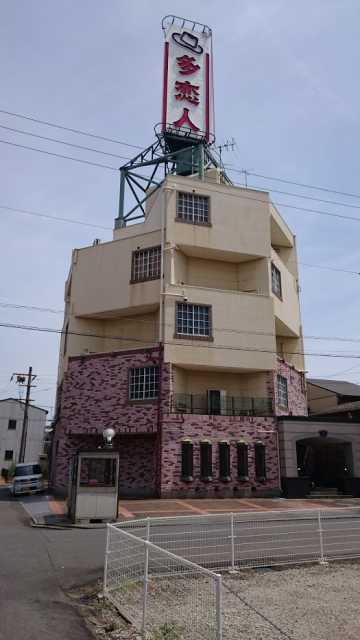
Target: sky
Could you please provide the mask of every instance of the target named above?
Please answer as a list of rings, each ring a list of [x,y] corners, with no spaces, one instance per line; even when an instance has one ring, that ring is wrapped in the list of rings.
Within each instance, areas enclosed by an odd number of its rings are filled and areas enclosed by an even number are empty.
[[[359,153],[360,142],[358,73],[360,54],[358,35],[360,8],[359,0],[197,0],[149,1],[99,0],[2,0],[0,10],[0,240],[0,323],[57,328],[62,326],[63,290],[73,248],[92,244],[95,237],[110,241],[113,221],[117,214],[119,172],[12,146],[23,145],[118,168],[125,160],[40,139],[2,128],[8,127],[97,149],[116,156],[132,157],[136,150],[121,144],[105,142],[5,114],[12,112],[145,147],[154,141],[153,127],[161,118],[163,36],[160,19],[169,13],[206,23],[213,29],[216,133],[217,145],[234,137],[237,148],[222,155],[226,163],[238,169],[359,196],[353,197],[250,176],[247,184],[270,191],[272,199],[296,235],[300,265],[302,317],[306,353],[328,354],[306,356],[306,368],[311,376],[345,379],[360,383],[360,354],[359,321],[360,301],[359,222],[310,212],[301,208],[360,218]],[[56,382],[59,335],[0,326],[0,397],[18,396],[19,390],[10,380],[11,373],[27,371],[30,364],[38,377],[31,396],[35,403],[48,409],[51,419]],[[10,210],[21,209],[100,225],[103,229],[51,220]],[[35,311],[6,305],[45,307],[51,311]],[[242,173],[231,173],[235,182],[243,181]],[[311,336],[333,338],[315,341]],[[351,338],[355,343],[332,339]]]

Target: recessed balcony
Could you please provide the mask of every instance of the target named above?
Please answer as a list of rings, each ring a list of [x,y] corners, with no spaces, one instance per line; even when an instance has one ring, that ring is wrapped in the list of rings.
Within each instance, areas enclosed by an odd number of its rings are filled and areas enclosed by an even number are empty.
[[[243,416],[273,416],[273,410],[271,398],[253,397],[244,397],[226,396],[217,392],[210,392],[207,394],[198,395],[190,394],[174,394],[171,399],[170,412],[175,413],[206,415]]]

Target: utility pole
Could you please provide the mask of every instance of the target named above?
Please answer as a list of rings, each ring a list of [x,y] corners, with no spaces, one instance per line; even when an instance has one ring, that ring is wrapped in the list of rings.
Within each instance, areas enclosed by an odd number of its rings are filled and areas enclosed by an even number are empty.
[[[30,400],[30,395],[31,389],[35,386],[31,383],[36,379],[36,375],[32,374],[32,368],[30,365],[28,373],[14,373],[11,377],[11,381],[16,375],[16,381],[19,387],[26,387],[26,397],[25,402],[20,445],[19,458],[20,463],[24,462],[25,458],[26,446],[28,423],[28,411]]]

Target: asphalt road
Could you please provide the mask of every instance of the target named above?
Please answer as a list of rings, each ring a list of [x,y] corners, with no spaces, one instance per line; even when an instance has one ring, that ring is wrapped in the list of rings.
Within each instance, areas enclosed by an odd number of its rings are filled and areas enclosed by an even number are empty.
[[[65,594],[66,589],[94,581],[102,575],[105,534],[104,530],[50,530],[30,527],[28,517],[19,503],[10,498],[7,489],[0,489],[0,640],[10,640],[17,638],[24,640],[88,640],[91,636],[75,608]]]

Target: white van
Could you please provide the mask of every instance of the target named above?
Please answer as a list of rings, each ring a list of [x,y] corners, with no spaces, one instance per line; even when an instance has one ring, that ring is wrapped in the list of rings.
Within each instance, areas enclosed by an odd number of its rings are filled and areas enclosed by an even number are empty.
[[[39,463],[20,463],[16,464],[15,473],[13,479],[11,491],[14,496],[26,493],[36,493],[44,490],[44,484],[42,471]]]

